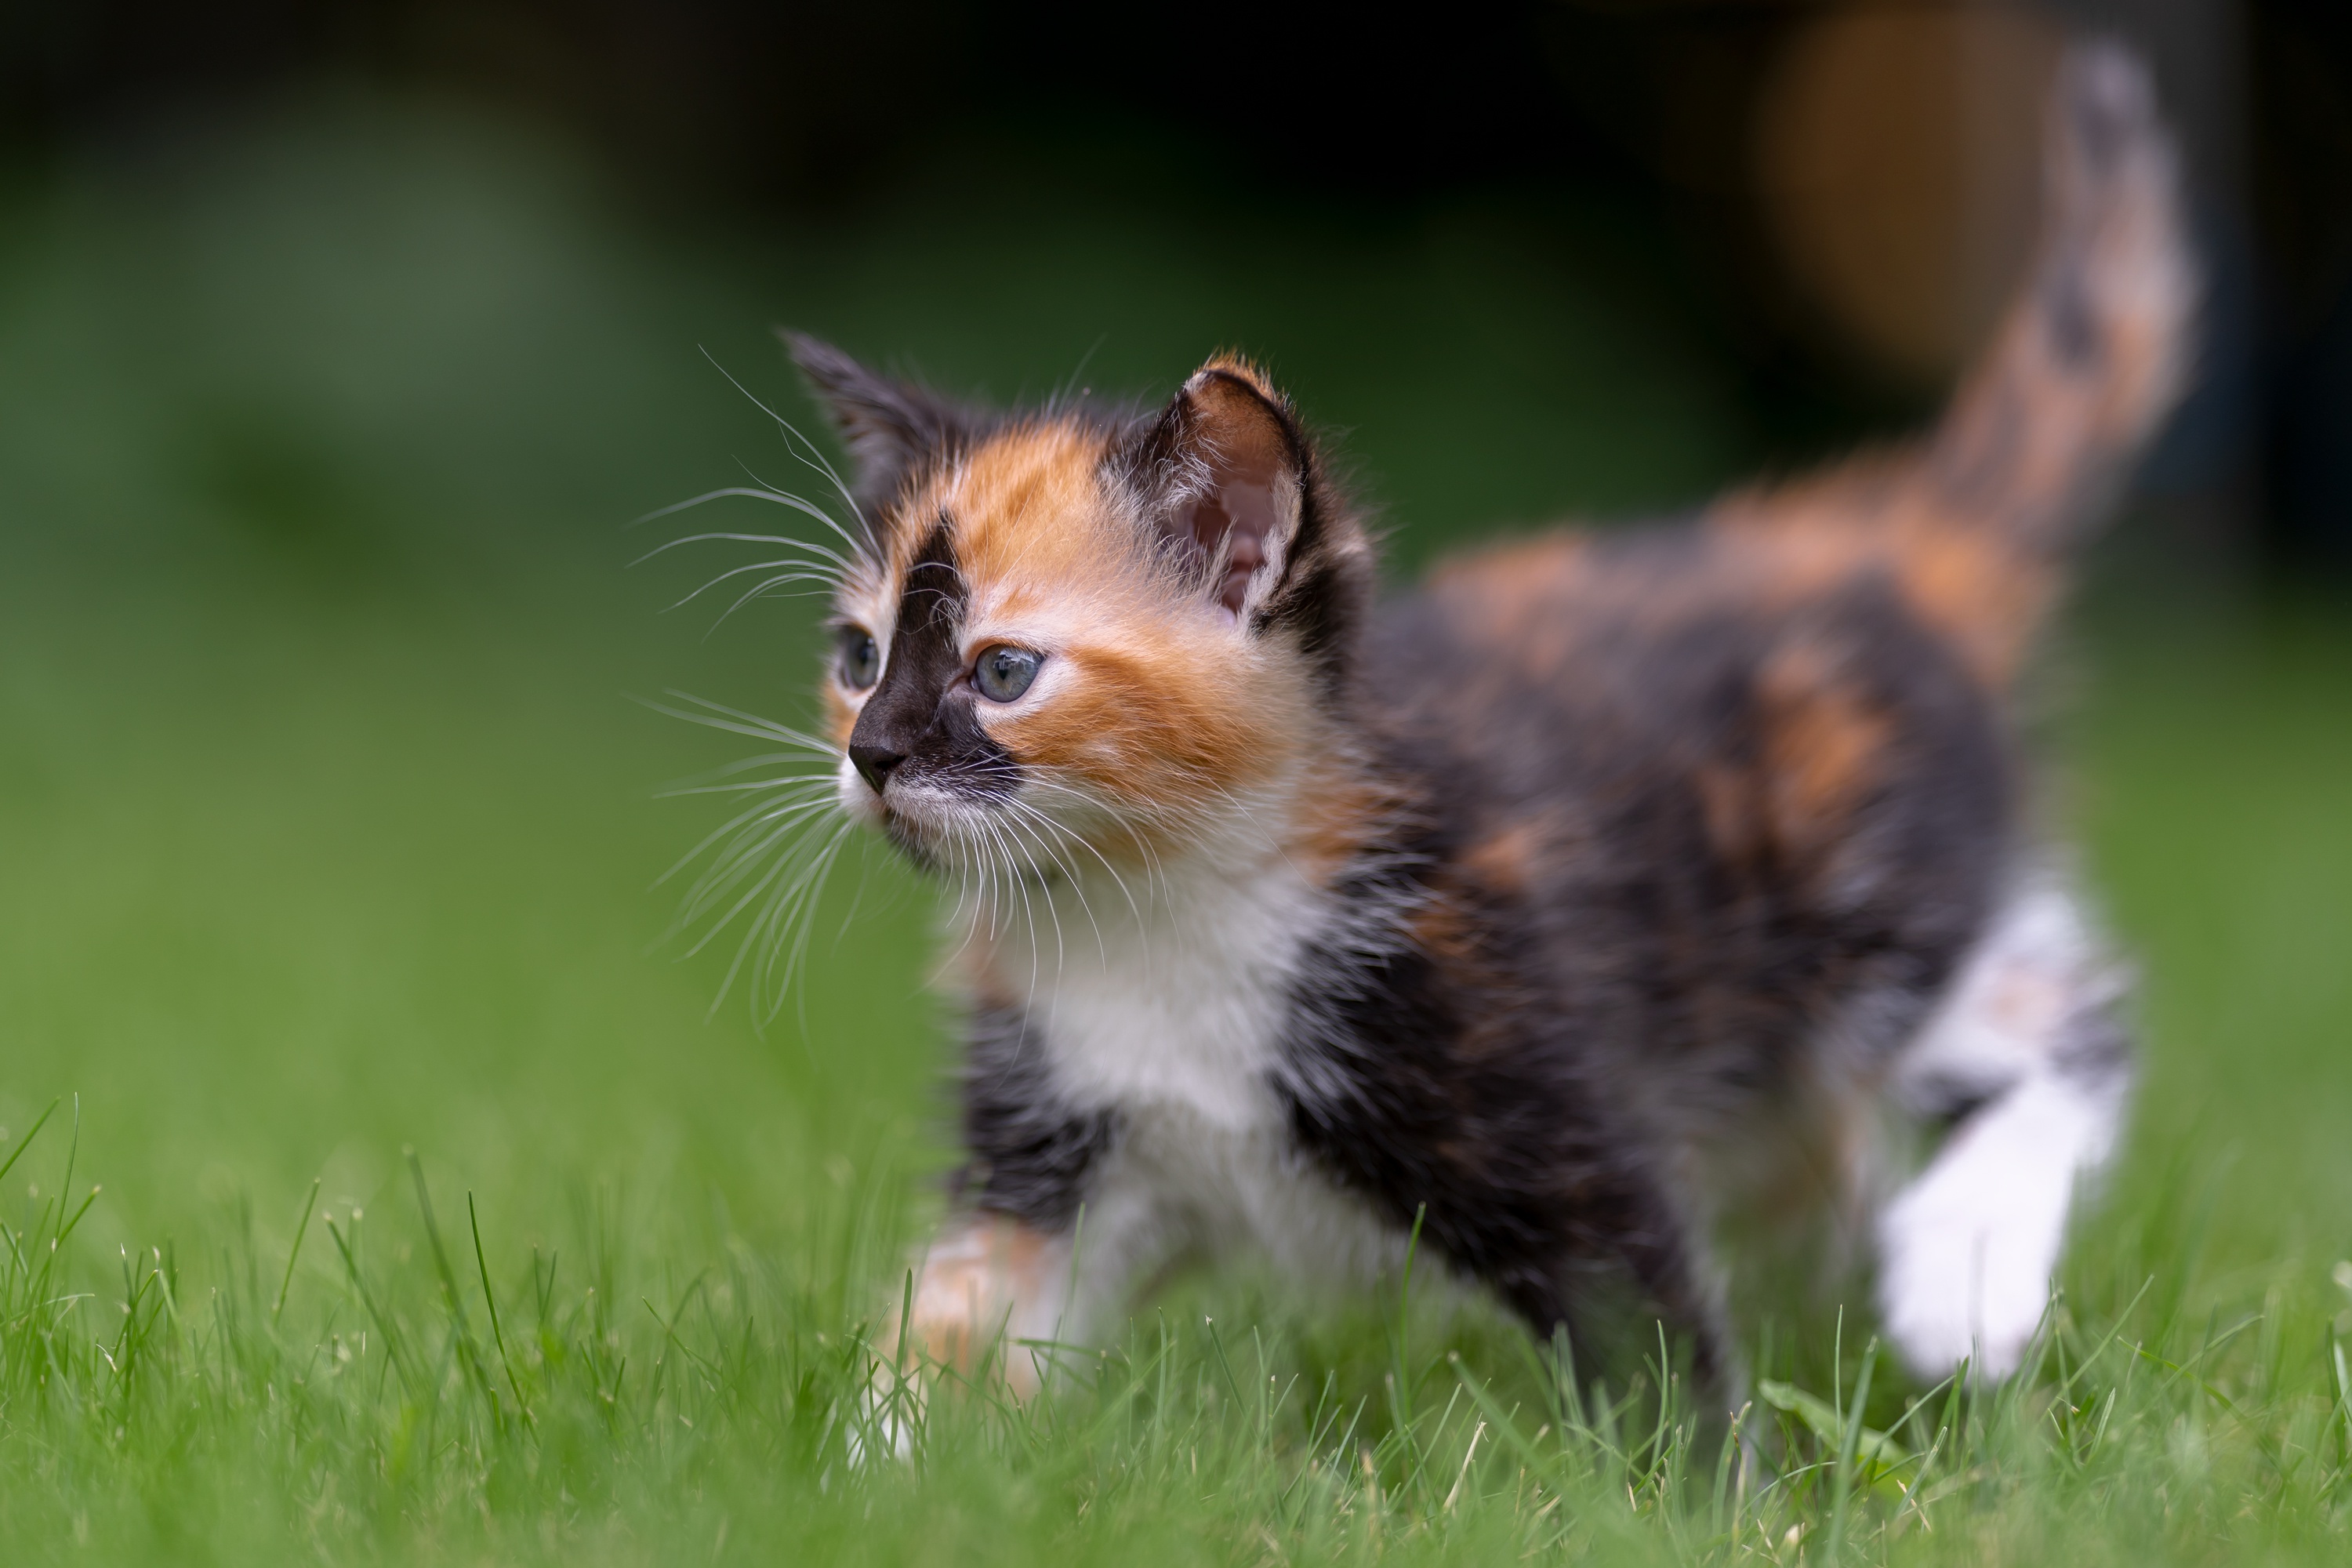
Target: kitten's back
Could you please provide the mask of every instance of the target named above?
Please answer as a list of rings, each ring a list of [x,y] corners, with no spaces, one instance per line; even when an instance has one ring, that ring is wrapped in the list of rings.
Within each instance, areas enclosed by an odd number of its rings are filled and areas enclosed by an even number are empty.
[[[1501,901],[1546,935],[1528,957],[1567,989],[1616,986],[1627,1039],[1687,1043],[1708,1074],[1754,1075],[1868,994],[1905,995],[1913,1013],[1983,925],[2018,838],[2006,699],[2077,544],[2099,521],[2122,474],[2178,396],[2188,359],[2195,272],[2179,232],[2172,157],[2144,69],[2122,49],[2093,44],[2069,55],[2053,104],[2044,235],[2031,278],[1937,431],[1910,447],[1865,455],[1815,477],[1733,495],[1694,520],[1648,530],[1554,533],[1509,544],[1443,566],[1422,590],[1389,605],[1368,649],[1368,686],[1398,763],[1429,781],[1433,847],[1467,900]]]

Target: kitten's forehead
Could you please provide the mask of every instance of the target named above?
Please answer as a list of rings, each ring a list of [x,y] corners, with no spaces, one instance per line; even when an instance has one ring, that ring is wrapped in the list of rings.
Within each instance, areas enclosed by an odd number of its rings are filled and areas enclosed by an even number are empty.
[[[1072,423],[1041,421],[1003,430],[919,484],[899,509],[887,547],[892,579],[901,584],[919,561],[945,558],[952,563],[967,596],[993,603],[1054,595],[1077,586],[1118,556],[1129,531],[1106,493],[1099,473],[1104,449],[1102,435]]]

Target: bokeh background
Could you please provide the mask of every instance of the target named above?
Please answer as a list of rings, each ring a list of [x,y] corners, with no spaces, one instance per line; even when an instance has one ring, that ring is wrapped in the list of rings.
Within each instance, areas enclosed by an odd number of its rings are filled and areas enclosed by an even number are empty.
[[[2202,1281],[2298,1255],[2320,1282],[2352,1232],[2352,14],[2322,0],[2146,0],[2035,5],[1591,0],[1319,15],[1212,0],[1181,9],[389,0],[340,6],[89,0],[0,10],[0,1127],[77,1094],[95,1235],[215,1238],[240,1215],[276,1257],[313,1175],[338,1205],[379,1202],[407,1145],[516,1243],[625,1210],[675,1247],[800,1245],[821,1195],[943,1162],[942,1024],[926,995],[927,899],[879,854],[836,879],[800,996],[763,1026],[740,990],[715,1006],[728,952],[663,942],[677,894],[651,884],[718,816],[655,790],[740,749],[629,700],[678,689],[788,721],[805,711],[814,611],[799,601],[664,608],[732,558],[682,551],[640,568],[640,513],[721,485],[809,481],[751,395],[805,418],[771,328],[795,325],[954,389],[1013,399],[1070,384],[1160,395],[1219,346],[1262,355],[1341,449],[1391,531],[1392,566],[1559,516],[1629,517],[1686,507],[1738,477],[1789,469],[1925,419],[2015,275],[2033,213],[2033,101],[2063,28],[2113,26],[2150,52],[2184,137],[2211,295],[2200,388],[2150,462],[2043,681],[2053,819],[2080,840],[2147,974],[2151,1078],[2101,1245],[2125,1276],[2135,1235],[2208,1248]]]

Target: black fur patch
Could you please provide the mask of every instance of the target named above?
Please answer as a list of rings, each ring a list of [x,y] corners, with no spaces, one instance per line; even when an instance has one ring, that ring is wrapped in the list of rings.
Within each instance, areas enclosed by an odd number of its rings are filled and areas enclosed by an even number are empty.
[[[856,472],[854,493],[860,510],[869,518],[892,509],[909,480],[934,466],[969,450],[1001,423],[1001,416],[973,409],[921,386],[877,374],[825,342],[789,331],[783,336],[792,358],[828,413],[850,450]]]
[[[2084,258],[2069,256],[2052,273],[2042,289],[2040,301],[2053,354],[2062,366],[2074,374],[2088,374],[2096,371],[2104,346],[2100,319],[2092,297],[2090,281],[2084,275]]]
[[[1892,1052],[1917,1022],[1981,926],[2010,839],[2010,758],[1991,702],[1884,584],[1864,577],[1797,608],[1757,606],[1750,584],[1714,572],[1703,531],[1681,527],[1603,540],[1544,621],[1570,631],[1552,661],[1486,641],[1468,607],[1421,594],[1387,606],[1366,643],[1364,679],[1390,775],[1418,788],[1422,811],[1408,838],[1375,847],[1339,903],[1386,916],[1315,955],[1297,1004],[1281,1086],[1300,1142],[1401,1226],[1426,1206],[1423,1236],[1465,1272],[1486,1281],[1543,1335],[1562,1323],[1582,1343],[1622,1287],[1691,1339],[1703,1376],[1728,1373],[1732,1358],[1675,1175],[1680,1150],[1769,1103],[1833,1029],[1867,1052]],[[1774,683],[1777,668],[1818,671],[1819,705],[1871,741],[1850,773],[1792,805],[1780,728],[1826,721]]]
[[[949,522],[939,519],[906,572],[895,629],[890,635],[882,678],[861,710],[850,739],[851,755],[871,748],[904,759],[896,764],[907,778],[949,786],[962,794],[984,798],[1009,795],[1018,784],[1018,766],[986,731],[973,710],[979,699],[965,679],[958,637],[969,590],[953,553]]]
[[[1421,1220],[1423,1238],[1462,1272],[1488,1285],[1542,1337],[1565,1325],[1586,1364],[1628,1298],[1694,1335],[1699,1371],[1710,1379],[1727,1369],[1727,1353],[1663,1179],[1644,1165],[1648,1151],[1563,1019],[1556,1028],[1537,1027],[1502,1053],[1469,1049],[1473,1009],[1507,1000],[1465,984],[1428,952],[1405,941],[1386,951],[1335,946],[1308,956],[1314,981],[1301,990],[1278,1083],[1295,1137],[1343,1185],[1365,1196],[1401,1227]],[[1377,871],[1342,891],[1353,907],[1408,907],[1430,896],[1410,871]],[[1505,948],[1519,945],[1498,931],[1486,934]]]
[[[2096,1085],[2128,1082],[2136,1056],[2133,1032],[2124,1016],[2121,997],[2106,999],[2070,1018],[2056,1057],[2061,1072],[2081,1084]]]
[[[1284,628],[1295,637],[1327,699],[1339,699],[1353,663],[1354,646],[1371,598],[1371,573],[1369,559],[1350,553],[1347,542],[1335,537],[1334,518],[1346,505],[1333,490],[1313,449],[1299,432],[1294,416],[1286,409],[1279,410],[1286,434],[1298,456],[1299,515],[1285,566],[1283,581],[1260,608],[1254,620],[1254,629]]]
[[[970,1161],[954,1177],[954,1189],[964,1202],[1019,1218],[1044,1230],[1057,1231],[1072,1223],[1084,1196],[1087,1178],[1117,1133],[1117,1119],[1108,1112],[1080,1113],[1063,1106],[1052,1085],[1044,1049],[1017,1009],[982,1006],[971,1018],[962,1087],[964,1143]]]

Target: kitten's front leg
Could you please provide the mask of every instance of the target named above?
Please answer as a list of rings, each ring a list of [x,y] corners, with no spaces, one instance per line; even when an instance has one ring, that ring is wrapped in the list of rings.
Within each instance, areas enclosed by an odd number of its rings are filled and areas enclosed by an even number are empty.
[[[1046,1232],[1009,1215],[977,1208],[951,1219],[924,1255],[914,1275],[903,1328],[895,1311],[876,1345],[887,1355],[898,1354],[908,1370],[926,1363],[966,1376],[999,1376],[1021,1397],[1038,1390],[1051,1353],[1044,1346],[1063,1333],[1073,1284],[1073,1237]]]
[[[908,1363],[919,1358],[968,1376],[989,1371],[1024,1397],[1036,1391],[1052,1364],[1045,1342],[1083,1341],[1095,1311],[1119,1300],[1137,1263],[1137,1244],[1155,1228],[1141,1222],[1157,1210],[1150,1195],[1117,1178],[1116,1121],[1107,1111],[1077,1110],[1066,1102],[1054,1080],[1045,1045],[1021,1008],[983,1005],[971,1018],[963,1089],[963,1140],[971,1163],[958,1178],[958,1207],[922,1258],[913,1282],[904,1349]],[[902,1338],[895,1315],[877,1348],[889,1355]]]

